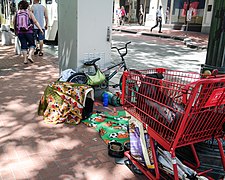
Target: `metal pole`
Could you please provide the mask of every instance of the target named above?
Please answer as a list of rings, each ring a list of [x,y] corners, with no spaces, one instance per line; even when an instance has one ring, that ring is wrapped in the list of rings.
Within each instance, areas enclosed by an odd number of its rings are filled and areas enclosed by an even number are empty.
[[[223,55],[221,67],[225,67],[225,50]]]
[[[224,67],[225,65],[224,61],[225,61],[224,57],[225,51],[225,1],[223,0],[218,0],[214,1],[213,14],[212,16],[211,27],[209,36],[209,40],[207,54],[206,62],[205,64],[213,66],[222,67]]]
[[[186,11],[185,24],[186,32],[187,34],[188,24],[188,18],[187,20],[188,16],[187,18],[188,14],[190,5],[190,0],[187,0],[187,7]]]
[[[186,22],[186,23],[185,36],[187,37],[188,24],[188,22]]]
[[[143,23],[145,26],[145,19],[146,9],[146,5],[147,1],[146,3],[147,0],[145,0],[144,3],[144,8],[143,19]]]
[[[170,9],[169,23],[170,25],[172,22],[172,15],[174,4],[174,0],[171,0]]]

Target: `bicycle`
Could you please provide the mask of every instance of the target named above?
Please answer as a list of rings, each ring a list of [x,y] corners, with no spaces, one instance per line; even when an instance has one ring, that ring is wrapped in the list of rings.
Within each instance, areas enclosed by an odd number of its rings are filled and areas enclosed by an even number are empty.
[[[110,48],[112,49],[116,49],[120,56],[121,60],[122,61],[114,65],[112,65],[102,70],[97,66],[96,62],[100,60],[100,58],[96,58],[89,61],[84,62],[84,66],[91,67],[89,66],[93,66],[95,71],[95,74],[93,75],[87,73],[81,72],[76,73],[70,76],[67,81],[79,84],[86,84],[92,86],[98,86],[102,89],[106,88],[109,86],[109,82],[120,70],[127,71],[135,71],[136,73],[136,70],[130,69],[128,69],[124,58],[127,54],[128,50],[127,49],[128,44],[132,43],[129,41],[122,48],[114,47]],[[113,88],[120,87],[120,91],[122,88],[122,75],[120,78],[119,83],[117,84],[112,85]],[[114,68],[115,68],[116,68],[114,71],[108,74],[106,74],[106,72]],[[125,53],[124,51],[125,49]]]

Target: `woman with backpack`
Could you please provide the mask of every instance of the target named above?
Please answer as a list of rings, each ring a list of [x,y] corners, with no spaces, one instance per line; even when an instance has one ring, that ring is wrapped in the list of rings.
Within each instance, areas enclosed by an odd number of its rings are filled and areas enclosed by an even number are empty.
[[[21,44],[21,51],[24,57],[24,64],[26,64],[28,63],[28,59],[32,64],[34,62],[32,58],[32,56],[34,52],[35,46],[35,42],[33,32],[33,24],[35,24],[40,30],[43,35],[44,33],[38,22],[35,18],[32,12],[28,10],[29,5],[27,1],[20,1],[18,5],[18,10],[15,17],[14,18],[13,23],[14,21],[15,32],[19,39]],[[29,53],[28,51],[29,48]]]

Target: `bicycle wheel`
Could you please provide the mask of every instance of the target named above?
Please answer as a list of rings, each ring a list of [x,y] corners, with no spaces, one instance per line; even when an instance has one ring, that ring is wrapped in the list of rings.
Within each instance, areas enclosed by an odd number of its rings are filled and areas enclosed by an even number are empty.
[[[72,75],[68,78],[67,82],[71,82],[79,84],[87,84],[87,80],[88,81],[86,74],[85,76],[85,73],[76,73]]]

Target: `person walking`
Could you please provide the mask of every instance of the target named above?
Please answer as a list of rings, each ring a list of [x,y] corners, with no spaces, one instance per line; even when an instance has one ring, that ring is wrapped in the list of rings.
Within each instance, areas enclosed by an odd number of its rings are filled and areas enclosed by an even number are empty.
[[[34,38],[33,35],[33,24],[35,24],[40,30],[40,32],[44,34],[40,25],[34,16],[32,12],[28,10],[29,5],[28,2],[23,0],[18,3],[18,11],[16,12],[16,16],[14,17],[13,22],[15,28],[15,32],[19,39],[21,46],[21,53],[23,54],[24,60],[24,64],[28,64],[28,60],[32,63],[34,62],[32,56],[34,52],[35,44]]]
[[[46,8],[41,4],[40,3],[39,4],[40,0],[34,0],[32,5],[31,10],[33,13],[35,17],[39,23],[44,33],[43,35],[40,30],[39,30],[37,26],[34,26],[34,35],[36,42],[37,47],[36,48],[34,53],[35,55],[39,54],[39,56],[43,56],[43,47],[45,36],[45,30],[47,30],[48,24],[48,17]],[[38,48],[38,44],[39,42],[39,46]]]
[[[123,5],[122,7],[121,5],[121,16],[120,25],[124,25],[125,21],[126,12]]]
[[[143,9],[143,5],[141,3],[138,16],[138,22],[140,26],[143,25],[144,15]]]
[[[159,31],[157,32],[162,33],[161,29],[162,27],[162,10],[161,12],[162,6],[159,6],[159,9],[157,9],[156,14],[156,25],[152,27],[150,31],[153,32],[151,31],[159,25]]]

